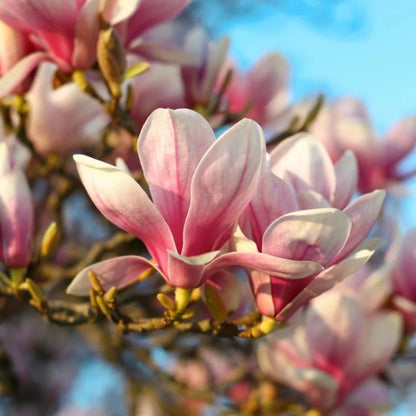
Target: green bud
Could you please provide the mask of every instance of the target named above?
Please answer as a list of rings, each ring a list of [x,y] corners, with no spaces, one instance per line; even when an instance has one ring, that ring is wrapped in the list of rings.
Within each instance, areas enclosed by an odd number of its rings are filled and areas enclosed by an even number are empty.
[[[170,298],[170,297],[163,293],[158,293],[156,296],[157,300],[168,310],[175,310],[176,308],[175,301]]]
[[[57,242],[58,238],[58,231],[57,224],[56,222],[52,222],[49,226],[45,232],[41,243],[40,254],[43,257],[45,257],[51,253]]]
[[[91,270],[89,270],[88,273],[88,277],[90,281],[92,287],[96,293],[103,294],[104,292],[104,291],[103,287],[96,274]]]

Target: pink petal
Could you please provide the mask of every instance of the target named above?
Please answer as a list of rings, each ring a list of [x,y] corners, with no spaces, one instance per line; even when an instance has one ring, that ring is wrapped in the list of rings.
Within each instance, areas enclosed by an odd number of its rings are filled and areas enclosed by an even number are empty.
[[[376,221],[382,206],[385,195],[385,190],[377,190],[361,196],[344,209],[344,213],[351,219],[352,223],[351,232],[345,245],[339,253],[334,261],[338,261],[353,251],[364,239],[370,231]]]
[[[56,69],[55,64],[45,63],[39,68],[31,89],[27,96],[31,109],[28,125],[28,136],[40,153],[45,154],[52,152],[67,153],[80,147],[84,147],[100,138],[103,128],[107,125],[109,118],[100,104],[95,100],[81,91],[75,84],[71,83],[66,84],[56,89],[52,89],[52,79]],[[49,117],[52,111],[55,117]]]
[[[275,275],[285,279],[300,279],[322,270],[322,266],[315,262],[294,260],[277,257],[262,253],[246,252],[230,252],[220,256],[208,265],[207,269],[210,273],[215,270],[225,267],[236,266],[240,266],[252,270],[256,270],[264,273],[268,275]]]
[[[34,219],[33,204],[30,189],[25,176],[20,169],[14,169],[0,178],[0,226],[1,248],[4,263],[7,268],[17,268],[26,267],[30,262],[32,255],[34,228]]]
[[[75,1],[50,0],[38,0],[34,1],[22,0],[2,0],[0,3],[0,19],[11,26],[29,32],[37,31],[54,32],[73,37],[75,33],[75,23],[77,11]]]
[[[294,312],[311,299],[319,295],[333,287],[337,283],[341,281],[346,277],[353,273],[366,263],[373,254],[376,249],[381,245],[381,239],[372,239],[364,242],[356,249],[356,251],[337,264],[326,269],[317,275],[313,281],[282,310],[278,317],[280,320],[287,320]]]
[[[122,21],[129,19],[137,10],[142,0],[131,0],[127,1],[119,0],[105,0],[102,3],[101,10],[102,16],[106,22],[108,22],[114,25]]]
[[[363,413],[363,415],[373,415],[378,413],[381,411],[387,411],[391,409],[392,405],[388,385],[381,381],[375,378],[371,378],[362,383],[349,394],[340,410],[345,408],[346,415],[348,415],[349,409],[351,406],[352,413],[357,412],[357,408],[363,411],[367,410],[367,413]]]
[[[230,41],[228,37],[222,37],[219,41],[214,44],[209,45],[209,56],[206,62],[204,70],[204,76],[203,81],[201,85],[201,92],[203,97],[209,97],[212,93],[214,89],[221,68],[225,60],[229,49]]]
[[[346,369],[349,376],[348,381],[351,386],[355,386],[364,379],[374,375],[382,369],[398,348],[402,333],[402,321],[400,315],[396,312],[387,312],[381,311],[369,317],[367,327],[354,356],[350,361]]]
[[[204,288],[208,285],[212,287],[215,291],[222,302],[223,307],[224,307],[230,316],[233,313],[238,309],[240,302],[242,298],[242,286],[240,280],[232,273],[225,269],[224,269],[217,272],[210,276],[208,281],[205,284]],[[200,291],[205,302],[204,290]]]
[[[130,175],[108,164],[83,155],[74,155],[80,177],[91,199],[104,216],[109,220],[122,229],[133,234],[143,241],[163,272],[167,270],[167,250],[176,251],[172,235],[167,224],[143,190]]]
[[[258,114],[259,118],[265,120],[269,119],[280,114],[286,103],[287,95],[286,91],[289,79],[289,68],[287,60],[281,55],[277,53],[269,53],[260,60],[249,74],[247,82],[250,89],[250,99],[253,105],[253,109],[264,114]]]
[[[358,178],[358,167],[356,159],[354,155],[351,151],[346,151],[343,155],[337,162],[335,165],[336,185],[335,195],[334,196],[332,205],[336,208],[340,209],[344,209],[351,199],[357,188]]]
[[[128,36],[126,41],[130,42],[149,28],[161,23],[172,19],[184,9],[190,2],[190,0],[141,0],[138,8],[134,14],[128,19]]]
[[[203,157],[194,174],[191,185],[191,202],[185,224],[184,235],[183,254],[190,256],[218,249],[229,239],[238,218],[254,194],[259,177],[262,162],[265,150],[264,138],[260,126],[251,120],[244,119],[232,127],[219,138],[210,148]]]
[[[88,271],[93,271],[97,276],[104,289],[107,290],[114,286],[121,289],[137,282],[141,274],[150,268],[154,268],[154,265],[146,259],[138,256],[122,256],[99,262],[87,267],[78,273],[67,288],[66,293],[77,296],[88,296],[91,285],[88,276]]]
[[[191,182],[196,168],[202,157],[215,140],[215,136],[208,122],[196,112],[186,109],[175,110],[159,109],[153,112],[143,126],[138,142],[138,151],[143,170],[148,183],[154,203],[165,219],[171,230],[179,252],[182,248],[183,230],[190,203],[191,193]]]
[[[187,288],[192,289],[200,286],[205,282],[209,275],[205,274],[204,273],[207,263],[211,262],[214,258],[218,255],[219,251],[214,251],[191,257],[182,256],[176,252],[169,251],[168,266],[168,272],[165,279],[170,286],[174,287]]]
[[[43,52],[35,52],[23,58],[19,61],[5,74],[0,78],[0,96],[5,96],[16,88],[40,63],[48,58],[47,54]]]
[[[189,53],[181,49],[171,45],[165,45],[155,39],[156,40],[151,40],[147,38],[139,38],[137,42],[132,42],[129,48],[129,52],[137,54],[149,60],[154,60],[161,63],[181,65],[195,65],[197,62],[197,58]]]
[[[263,235],[268,226],[277,218],[287,213],[298,209],[293,188],[283,180],[273,174],[270,169],[270,163],[267,162],[263,164],[263,170],[255,193],[246,211],[250,224],[252,238],[257,244],[260,250]],[[243,227],[243,231],[247,234],[247,230]]]
[[[271,153],[272,171],[278,176],[291,182],[295,189],[311,189],[320,193],[329,201],[331,201],[335,191],[336,181],[334,169],[331,159],[322,144],[306,133],[300,133],[281,142]]]
[[[71,60],[73,68],[82,69],[87,69],[91,67],[96,60],[96,53],[99,30],[99,20],[98,16],[100,3],[100,0],[88,0],[79,11],[76,23],[76,35],[74,41],[74,47]],[[130,0],[127,4],[133,3]]]
[[[312,190],[308,190],[304,189],[306,190],[301,190],[296,193],[297,200],[299,205],[299,209],[304,210],[316,209],[327,208],[332,208],[332,205],[319,193]]]
[[[341,211],[331,208],[324,208],[320,209],[299,211],[282,216],[272,223],[263,236],[263,245],[262,252],[276,256],[298,260],[307,260],[316,262],[324,266],[329,264],[344,245],[349,235],[351,228],[351,222],[347,216]]]
[[[377,150],[378,147],[376,142],[367,111],[363,103],[358,99],[351,97],[347,97],[340,100],[334,105],[335,127],[335,135],[337,142],[341,149],[349,149],[353,151],[357,157],[364,156],[372,160],[379,157]]]
[[[363,332],[364,312],[358,300],[355,296],[349,295],[340,291],[332,291],[321,295],[312,301],[306,316],[306,336],[310,351],[313,366],[334,375],[348,363],[356,348],[360,335]]]
[[[401,120],[397,123],[387,132],[383,150],[383,165],[388,167],[397,163],[412,152],[416,145],[416,116],[411,116]]]
[[[178,108],[185,107],[184,94],[182,82],[178,67],[171,65],[167,65],[152,63],[150,70],[131,80],[132,102],[130,113],[139,126],[143,125],[150,114],[156,109],[160,107],[171,108]],[[159,94],[153,94],[157,88]]]

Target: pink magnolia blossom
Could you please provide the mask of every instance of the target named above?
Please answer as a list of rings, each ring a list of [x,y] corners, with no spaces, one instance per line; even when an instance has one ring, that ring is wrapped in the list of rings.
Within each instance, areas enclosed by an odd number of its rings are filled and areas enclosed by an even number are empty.
[[[406,234],[401,242],[397,252],[396,257],[393,261],[390,276],[394,293],[393,302],[395,306],[403,315],[407,332],[412,333],[416,331],[416,230],[412,230]]]
[[[288,64],[284,57],[276,53],[271,53],[264,56],[247,74],[243,74],[229,63],[224,67],[223,72],[226,72],[229,68],[233,70],[231,80],[223,96],[227,101],[227,109],[232,113],[238,113],[243,111],[248,108],[246,116],[256,121],[261,125],[264,126],[280,114],[287,106],[289,93],[288,88],[289,69]]]
[[[105,287],[123,287],[136,281],[141,273],[149,267],[155,267],[170,286],[187,289],[200,286],[219,270],[232,266],[245,266],[268,273],[276,274],[285,279],[295,279],[311,275],[323,267],[314,261],[300,261],[243,250],[236,252],[227,252],[230,238],[240,215],[247,205],[255,191],[265,153],[264,137],[260,128],[254,121],[245,119],[236,124],[216,140],[210,125],[197,113],[187,109],[175,110],[157,109],[149,118],[143,128],[138,141],[139,158],[153,199],[153,203],[128,173],[113,166],[82,155],[75,156],[81,178],[92,200],[104,215],[119,227],[135,235],[144,242],[156,265],[141,257],[129,256],[106,260],[83,270],[75,279],[68,289],[69,293],[81,295],[89,292],[87,273],[90,268],[97,274]]]
[[[176,110],[158,109],[148,118],[138,139],[138,151],[141,164],[148,183],[153,202],[128,173],[113,166],[82,155],[75,156],[81,179],[91,198],[104,216],[121,228],[135,235],[145,243],[156,265],[141,257],[130,256],[108,260],[91,267],[99,276],[105,285],[122,287],[135,281],[140,273],[148,267],[156,267],[168,284],[174,287],[191,288],[200,286],[209,276],[204,272],[207,264],[213,260],[230,237],[238,217],[249,201],[255,190],[264,153],[264,143],[260,128],[251,120],[242,120],[216,140],[210,125],[198,114],[190,110]],[[74,294],[84,294],[88,291],[89,285],[85,270],[75,278],[68,291]]]
[[[102,106],[95,100],[81,91],[74,83],[68,83],[53,90],[52,80],[56,68],[53,64],[45,62],[40,67],[37,73],[31,89],[27,95],[27,99],[30,105],[30,111],[27,129],[27,134],[38,152],[45,155],[53,152],[63,154],[88,145],[98,140],[101,136],[103,130],[109,121],[109,117],[105,112]]]
[[[347,167],[354,167],[353,159],[349,153],[334,167],[322,146],[307,135],[297,135],[281,143],[271,154],[271,164],[265,162],[257,190],[242,218],[240,224],[245,237],[236,240],[237,251],[240,245],[249,245],[247,238],[251,240],[251,250],[278,257],[301,261],[310,261],[318,263],[322,268],[318,272],[303,279],[297,279],[289,282],[278,275],[271,275],[248,269],[251,284],[259,311],[264,315],[274,317],[279,320],[287,320],[303,303],[327,290],[363,265],[372,256],[380,241],[376,239],[362,242],[376,221],[384,198],[384,191],[377,191],[362,196],[351,204],[346,206],[354,191],[355,179],[354,170],[350,171]]]
[[[100,14],[111,25],[115,26],[125,46],[137,53],[141,53],[147,56],[158,49],[154,42],[143,42],[142,35],[152,27],[173,18],[177,14],[188,4],[189,0],[156,1],[152,0],[64,0],[5,0],[0,3],[0,20],[15,29],[29,36],[32,42],[38,47],[39,51],[31,53],[18,62],[7,74],[6,78],[0,81],[0,96],[9,92],[15,87],[43,60],[52,60],[63,72],[70,72],[75,69],[90,69],[96,60],[96,53],[98,37],[100,29]],[[163,56],[163,51],[158,54]]]
[[[182,65],[182,74],[187,102],[189,106],[208,105],[212,99],[215,86],[217,84],[219,75],[227,55],[229,44],[228,38],[224,37],[216,42],[211,42],[204,31],[200,28],[193,28],[187,35],[185,41],[184,49],[197,58],[197,63],[192,65]]]
[[[352,150],[357,158],[359,170],[359,181],[358,186],[361,192],[367,192],[379,188],[389,188],[416,174],[416,170],[404,172],[400,169],[400,163],[412,152],[416,145],[416,117],[412,116],[401,119],[380,138],[376,137],[364,104],[355,98],[344,98],[323,110],[311,130],[314,135],[324,143],[334,161],[338,160],[347,149]]]
[[[85,69],[90,67],[96,59],[95,51],[99,28],[98,12],[101,0],[69,0],[63,2],[59,0],[40,0],[36,1],[28,0],[5,0],[0,3],[0,20],[17,29],[29,33],[33,42],[37,44],[39,48],[47,53],[49,59],[53,60],[63,71],[68,72],[74,68]]]
[[[313,407],[322,411],[331,416],[356,414],[352,411],[362,410],[359,414],[374,415],[381,410],[385,410],[388,403],[387,390],[380,381],[373,378],[386,364],[398,347],[401,334],[401,320],[398,313],[382,311],[368,314],[354,293],[332,290],[318,297],[312,301],[305,315],[304,324],[295,327],[291,338],[262,345],[258,354],[260,366],[272,377],[302,392]]]
[[[22,168],[26,161],[21,158],[21,153],[16,142],[13,137],[9,137],[4,140],[0,141],[0,238],[1,242],[0,251],[0,257],[2,261],[7,268],[24,268],[30,263],[32,255],[34,228],[34,211],[31,193],[27,180]]]

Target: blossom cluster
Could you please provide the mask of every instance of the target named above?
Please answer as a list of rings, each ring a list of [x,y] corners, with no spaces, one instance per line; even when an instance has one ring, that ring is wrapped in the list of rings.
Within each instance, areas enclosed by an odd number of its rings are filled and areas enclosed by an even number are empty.
[[[214,335],[233,329],[230,336],[258,338],[287,323],[290,327],[273,334],[257,347],[257,366],[265,376],[303,393],[309,406],[330,415],[378,414],[389,405],[387,387],[376,377],[396,353],[401,342],[416,332],[416,235],[414,230],[402,237],[383,202],[401,195],[404,181],[415,175],[416,169],[403,171],[400,164],[416,146],[416,115],[399,120],[382,138],[376,138],[364,106],[357,98],[345,97],[328,104],[312,99],[291,103],[288,61],[278,53],[269,53],[251,70],[244,74],[228,55],[229,39],[211,40],[199,26],[185,30],[185,22],[172,20],[188,6],[190,0],[3,0],[0,4],[0,105],[1,113],[0,150],[0,224],[1,294],[28,302],[54,323],[60,320],[48,298],[56,275],[72,277],[65,292],[87,303],[87,313],[78,318],[82,324],[102,313],[124,330],[144,331],[172,326],[203,331],[207,319]],[[149,276],[155,281],[151,294],[166,308],[160,321],[149,313],[145,324],[118,310],[117,294],[139,288]],[[385,241],[377,236],[377,229],[388,235],[388,243],[368,262]],[[186,372],[178,366],[172,373],[186,382]],[[243,321],[255,309],[260,317],[251,321]],[[80,202],[88,207],[74,221]],[[201,318],[194,326],[187,326],[194,313]],[[106,239],[100,249],[85,249]],[[127,233],[117,242],[117,229]],[[132,246],[126,234],[138,238]],[[76,307],[64,306],[78,316]],[[90,200],[101,214],[88,206]],[[196,302],[206,305],[196,311]],[[103,225],[101,213],[109,222]]]

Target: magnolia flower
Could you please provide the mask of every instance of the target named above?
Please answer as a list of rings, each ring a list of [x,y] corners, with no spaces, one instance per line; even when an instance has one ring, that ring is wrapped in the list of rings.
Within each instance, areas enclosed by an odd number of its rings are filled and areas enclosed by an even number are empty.
[[[105,112],[102,106],[95,100],[81,91],[74,83],[68,83],[53,90],[52,80],[56,68],[53,64],[44,62],[40,67],[37,73],[31,89],[27,95],[27,99],[30,105],[30,110],[27,131],[28,137],[33,143],[37,151],[42,154],[48,154],[54,152],[64,154],[97,141],[101,136],[103,130],[109,121],[109,117]]]
[[[123,43],[136,53],[150,51],[157,49],[154,44],[143,42],[141,35],[153,26],[173,18],[177,14],[188,4],[189,0],[156,1],[142,0],[64,0],[40,0],[36,1],[22,0],[5,0],[0,3],[0,20],[15,29],[29,35],[32,42],[38,47],[39,51],[31,53],[17,63],[0,83],[0,96],[12,91],[42,60],[52,60],[63,72],[70,72],[75,69],[90,69],[96,60],[97,43],[100,30],[100,14],[106,22],[115,27],[122,39]],[[158,55],[164,55],[162,50]]]
[[[254,121],[242,120],[226,132],[217,140],[208,122],[192,110],[177,110],[157,109],[146,122],[138,139],[138,152],[143,171],[148,183],[153,202],[128,173],[113,166],[82,155],[75,156],[80,177],[91,198],[99,210],[111,221],[122,229],[135,235],[144,242],[156,264],[142,257],[129,256],[108,260],[91,266],[105,286],[123,287],[134,282],[142,271],[150,266],[157,269],[170,286],[182,288],[198,287],[207,280],[206,266],[213,260],[230,237],[239,216],[251,198],[255,190],[264,153],[264,143],[260,128]],[[73,294],[86,294],[89,287],[86,269],[78,275],[67,290]]]
[[[280,54],[274,53],[270,53],[263,57],[247,75],[240,72],[228,62],[223,69],[224,74],[229,69],[233,69],[231,80],[223,96],[227,101],[227,109],[232,113],[238,113],[248,109],[246,116],[256,121],[261,125],[265,125],[280,114],[287,105],[288,97],[288,87],[289,69],[287,61]]]
[[[244,237],[239,236],[236,241],[236,250],[243,246],[249,247],[251,242],[251,250],[278,257],[300,261],[311,261],[320,265],[322,269],[304,279],[297,279],[289,282],[278,275],[267,274],[248,268],[251,284],[259,311],[264,315],[274,317],[279,320],[286,320],[301,306],[310,299],[327,290],[363,265],[371,256],[379,244],[379,240],[363,241],[377,219],[384,197],[384,191],[377,191],[362,196],[352,203],[346,206],[354,191],[355,177],[353,168],[350,173],[349,167],[354,167],[352,155],[347,155],[334,167],[322,146],[306,135],[297,135],[281,143],[271,154],[271,163],[265,163],[256,193],[240,221]]]
[[[361,192],[371,191],[377,188],[388,188],[416,174],[416,170],[404,172],[399,167],[400,162],[412,152],[416,144],[416,117],[412,116],[402,119],[386,132],[383,137],[377,138],[372,128],[369,117],[363,103],[354,98],[344,98],[325,109],[319,116],[311,130],[314,135],[323,142],[334,162],[339,159],[346,149],[353,150],[358,162],[359,172],[359,181],[358,186]]]
[[[17,148],[17,144],[12,137],[0,141],[0,238],[1,242],[0,253],[0,257],[4,265],[8,268],[23,268],[27,266],[31,260],[33,244],[34,228],[34,212],[32,198],[28,183],[22,168],[26,161],[21,158],[21,151]]]
[[[210,42],[204,31],[200,28],[195,28],[188,33],[185,42],[184,49],[198,59],[198,63],[193,65],[183,65],[181,69],[187,102],[189,106],[204,105],[209,104],[222,67],[228,51],[229,43],[228,38],[224,37],[217,42]]]
[[[342,292],[338,290],[332,290],[318,297],[312,301],[305,315],[304,323],[295,328],[291,338],[279,340],[273,343],[261,345],[258,356],[260,366],[265,372],[278,381],[285,383],[302,392],[313,407],[322,411],[329,415],[349,415],[348,410],[359,409],[366,414],[372,414],[370,410],[379,410],[388,404],[387,390],[382,383],[373,378],[386,364],[398,347],[401,333],[401,318],[396,312],[379,312],[367,314],[363,306],[353,292]]]
[[[110,165],[82,155],[75,156],[79,173],[89,195],[104,216],[121,228],[135,235],[144,242],[155,263],[141,257],[131,256],[121,257],[100,262],[84,270],[77,276],[68,289],[69,293],[81,295],[88,293],[89,285],[87,276],[88,270],[93,269],[106,289],[112,286],[123,287],[136,281],[141,273],[149,267],[154,267],[172,287],[189,289],[200,286],[219,270],[233,266],[243,266],[280,276],[284,279],[295,279],[310,275],[322,269],[321,265],[313,261],[300,261],[244,250],[233,252],[227,252],[229,241],[240,215],[254,194],[265,153],[264,137],[259,126],[252,120],[244,119],[228,130],[217,141],[208,122],[197,113],[187,109],[175,110],[157,109],[146,122],[138,139],[139,158],[153,198],[153,202],[127,172]]]
[[[42,50],[47,52],[49,59],[53,60],[63,71],[68,72],[73,68],[85,69],[90,67],[95,60],[95,50],[99,28],[98,13],[100,0],[70,0],[63,2],[59,0],[39,0],[35,2],[27,0],[5,0],[0,3],[0,20],[17,29],[30,33],[33,41]]]
[[[393,302],[395,306],[402,314],[405,321],[406,331],[410,333],[416,332],[416,230],[412,230],[406,234],[401,242],[400,246],[393,262],[390,277],[394,293]]]

